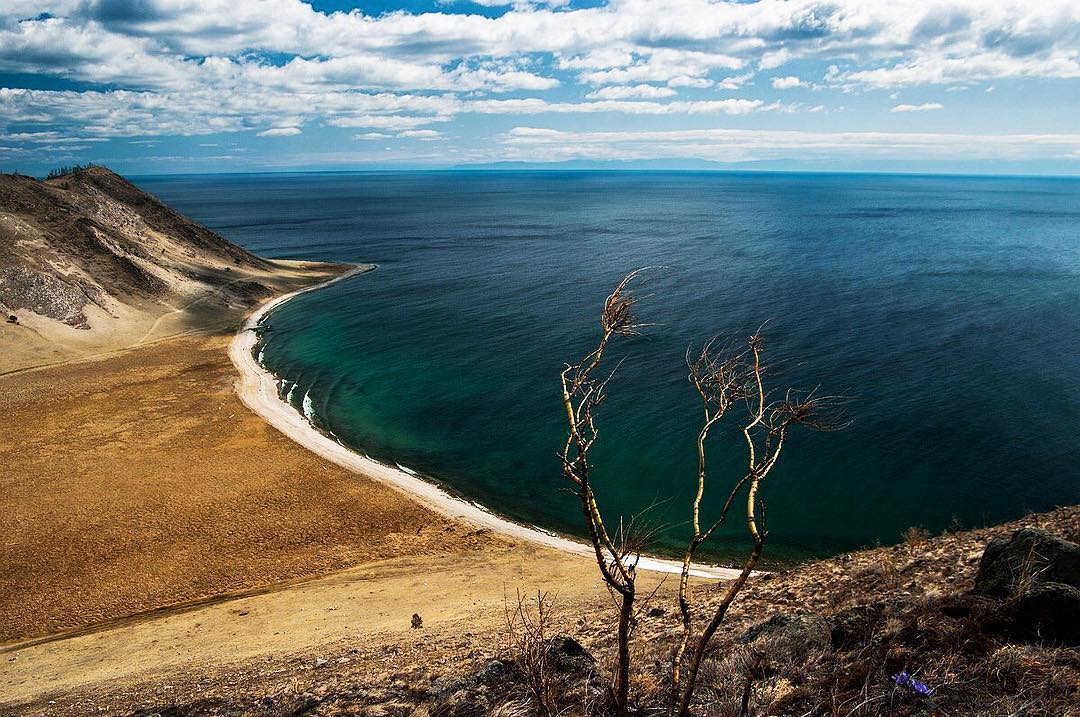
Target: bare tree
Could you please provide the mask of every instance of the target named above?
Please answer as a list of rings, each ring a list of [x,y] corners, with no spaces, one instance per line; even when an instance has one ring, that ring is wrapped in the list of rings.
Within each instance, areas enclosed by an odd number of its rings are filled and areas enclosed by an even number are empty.
[[[836,402],[834,397],[820,395],[815,391],[804,394],[789,389],[780,400],[770,402],[765,386],[766,367],[762,355],[764,340],[760,330],[750,337],[744,350],[718,349],[716,339],[706,343],[696,359],[687,354],[690,380],[702,400],[703,421],[697,440],[698,464],[697,489],[691,511],[692,535],[684,556],[679,589],[679,603],[683,630],[672,659],[673,712],[681,717],[688,714],[702,659],[710,641],[761,558],[767,534],[764,528],[764,509],[759,496],[760,487],[779,459],[790,429],[797,424],[815,430],[834,430],[842,425],[832,409]],[[747,529],[752,546],[738,576],[726,586],[719,604],[701,632],[694,638],[689,592],[689,577],[696,552],[726,520],[730,511],[745,491]],[[711,430],[733,405],[745,405],[747,416],[740,429],[747,449],[747,470],[732,487],[717,517],[703,531],[700,512],[706,484],[706,441]]]
[[[790,429],[798,424],[815,430],[830,430],[839,426],[836,419],[828,415],[834,398],[788,390],[780,400],[772,401],[764,383],[767,373],[762,355],[764,340],[759,329],[743,347],[721,344],[715,339],[706,342],[696,357],[687,350],[688,375],[702,402],[703,421],[697,437],[697,487],[691,510],[692,535],[684,554],[679,589],[679,605],[683,628],[672,658],[672,714],[687,717],[702,660],[711,639],[760,560],[765,545],[764,510],[759,497],[760,487],[779,459]],[[598,379],[594,376],[613,337],[638,335],[643,326],[633,315],[635,300],[627,289],[643,270],[628,274],[605,301],[601,317],[602,336],[596,348],[576,364],[567,364],[561,375],[569,431],[562,453],[563,473],[575,485],[602,578],[618,599],[617,654],[611,692],[617,713],[624,714],[628,711],[630,644],[636,594],[636,563],[641,545],[625,539],[621,526],[614,541],[605,527],[591,482],[588,454],[597,437],[595,410],[604,400],[606,386],[614,372]],[[697,552],[726,520],[731,509],[741,499],[745,500],[747,528],[752,545],[738,576],[725,587],[721,600],[703,629],[695,635],[688,583]],[[747,409],[741,428],[748,455],[745,473],[734,483],[718,515],[703,529],[701,510],[707,481],[706,450],[709,434],[733,406]]]
[[[626,276],[605,300],[601,316],[601,337],[596,347],[576,364],[566,364],[561,374],[562,396],[568,424],[568,435],[561,454],[564,475],[570,480],[580,501],[586,525],[601,575],[618,604],[617,652],[610,692],[617,714],[624,715],[628,710],[630,663],[630,637],[633,626],[636,594],[636,541],[630,539],[630,533],[620,527],[613,538],[606,527],[591,482],[591,466],[588,455],[597,437],[595,410],[605,400],[605,388],[614,371],[601,379],[594,376],[613,337],[638,335],[642,326],[633,315],[635,300],[626,290],[642,270],[638,270]]]
[[[515,604],[511,605],[504,598],[504,607],[510,651],[523,675],[532,700],[540,717],[555,717],[559,712],[559,705],[564,689],[554,667],[550,664],[549,627],[550,618],[555,598],[549,594],[538,591],[535,597],[535,611],[531,600],[518,591]]]

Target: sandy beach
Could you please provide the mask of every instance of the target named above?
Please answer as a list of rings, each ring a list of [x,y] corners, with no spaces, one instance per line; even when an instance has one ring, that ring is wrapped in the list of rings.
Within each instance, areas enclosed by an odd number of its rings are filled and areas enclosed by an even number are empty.
[[[105,355],[0,376],[0,529],[5,545],[0,554],[0,644],[105,623],[119,618],[218,595],[316,576],[373,560],[453,550],[472,550],[491,541],[473,528],[452,523],[399,493],[319,458],[278,433],[245,408],[233,392],[236,375],[225,353],[240,319],[216,316],[227,324],[196,331],[178,321],[177,332],[129,349],[118,347]],[[285,291],[341,272],[322,270],[301,278],[283,274],[280,284]]]

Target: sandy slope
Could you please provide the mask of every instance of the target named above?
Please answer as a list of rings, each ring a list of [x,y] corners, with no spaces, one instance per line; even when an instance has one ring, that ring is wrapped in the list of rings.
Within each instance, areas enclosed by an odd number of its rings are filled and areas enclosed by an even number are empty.
[[[188,219],[107,169],[95,167],[43,182],[27,176],[0,173],[0,312],[0,372],[98,354],[190,328],[204,328],[223,315],[232,317],[275,293],[283,277],[283,263],[262,259]]]
[[[281,436],[243,406],[232,391],[236,375],[225,354],[239,316],[217,315],[231,325],[223,332],[187,334],[90,359],[0,376],[0,642],[48,634],[204,596],[320,574],[368,561],[478,543],[478,538],[464,538],[470,529],[453,525],[401,495],[322,460]],[[282,273],[281,288],[296,287],[295,266]],[[307,283],[327,276],[325,268],[308,272]]]
[[[586,561],[529,545],[489,544],[482,552],[459,546],[452,555],[404,557],[364,564],[334,575],[299,584],[234,596],[184,610],[169,611],[140,620],[118,621],[105,630],[0,652],[0,703],[55,698],[110,681],[132,684],[147,680],[169,683],[168,675],[228,669],[228,665],[254,659],[279,659],[300,651],[320,653],[343,641],[366,645],[399,638],[418,639],[443,627],[498,633],[504,622],[504,598],[538,590],[558,590],[570,600],[599,605],[610,599]],[[425,628],[416,631],[410,626],[413,613],[421,615]]]

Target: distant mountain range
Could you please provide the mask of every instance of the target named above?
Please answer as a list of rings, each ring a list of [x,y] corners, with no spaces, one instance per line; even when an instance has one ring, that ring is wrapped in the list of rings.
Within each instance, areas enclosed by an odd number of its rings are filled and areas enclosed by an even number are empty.
[[[663,158],[635,160],[589,160],[585,159],[543,162],[505,161],[455,165],[446,169],[466,171],[685,171],[847,173],[987,175],[991,176],[1020,175],[1077,176],[1075,161],[1044,162],[1035,173],[1028,163],[977,160],[947,161],[914,160],[906,162],[895,160],[802,160],[782,159],[739,162],[723,162],[691,158]]]

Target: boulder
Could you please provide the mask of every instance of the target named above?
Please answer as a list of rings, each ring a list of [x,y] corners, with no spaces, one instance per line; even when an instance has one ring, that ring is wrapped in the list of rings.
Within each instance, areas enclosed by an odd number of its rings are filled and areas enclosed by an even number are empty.
[[[510,666],[501,660],[493,658],[487,661],[475,674],[475,679],[479,684],[491,687],[504,686],[513,680],[513,672]]]
[[[447,695],[444,699],[436,701],[431,712],[431,717],[484,717],[490,713],[494,706],[494,702],[489,691],[484,686],[459,690]]]
[[[447,701],[455,693],[471,689],[476,686],[476,680],[470,677],[444,676],[435,680],[432,686],[432,694],[434,701],[437,705]]]
[[[1009,603],[1008,612],[1011,622],[1011,632],[1017,639],[1051,645],[1080,646],[1080,589],[1063,583],[1041,583],[1030,587]]]
[[[546,655],[548,664],[555,668],[558,672],[583,676],[592,673],[595,669],[596,662],[590,653],[577,641],[573,638],[565,635],[559,635],[548,639],[546,647]]]
[[[1010,538],[995,538],[987,545],[980,562],[974,590],[977,594],[1000,598],[1011,598],[1039,583],[1058,583],[1080,589],[1080,546],[1041,529],[1027,528],[1014,532]]]

